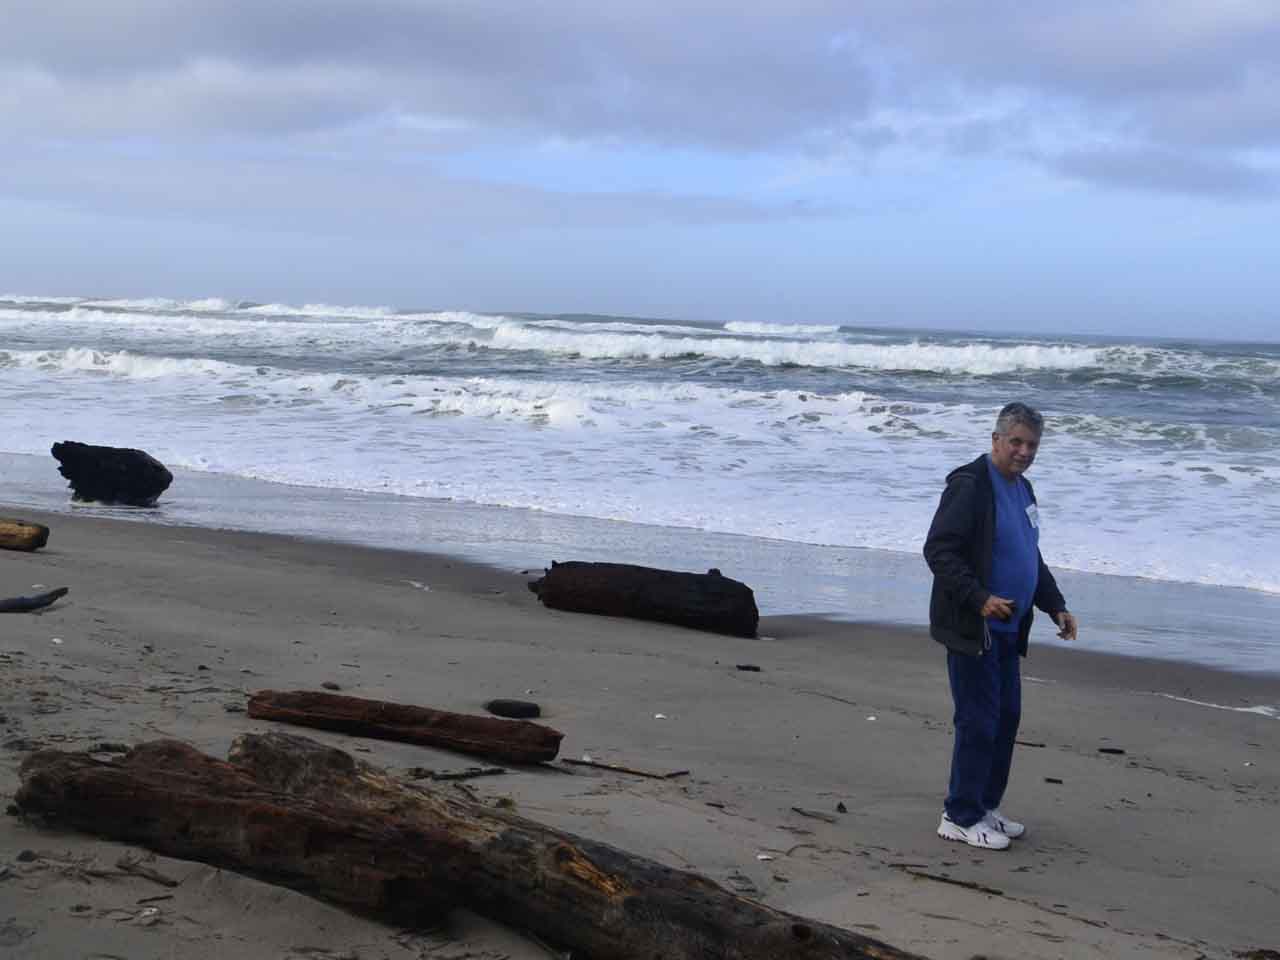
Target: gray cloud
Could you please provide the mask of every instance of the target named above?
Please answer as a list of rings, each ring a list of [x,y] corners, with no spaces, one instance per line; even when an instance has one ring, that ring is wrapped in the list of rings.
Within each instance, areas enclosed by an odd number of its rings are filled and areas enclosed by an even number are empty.
[[[1280,10],[1272,0],[1084,0],[1051,6],[1014,0],[787,0],[749,4],[696,0],[677,5],[621,0],[608,3],[393,0],[143,0],[117,5],[94,0],[10,0],[0,38],[0,125],[28,136],[269,139],[350,128],[393,115],[441,132],[435,145],[494,135],[753,151],[871,152],[902,145],[942,151],[1036,153],[1070,176],[1175,190],[1235,181],[1237,194],[1254,181],[1240,154],[1280,148]],[[1145,178],[1123,175],[1126,162],[1161,161]],[[1073,147],[1082,140],[1113,150],[1089,157]]]
[[[124,132],[163,131],[176,115],[215,129],[257,129],[255,110],[243,115],[243,89],[254,88],[265,104],[301,102],[282,129],[349,122],[353,116],[395,109],[482,127],[503,127],[570,137],[638,137],[651,142],[758,148],[864,116],[870,85],[861,63],[828,45],[830,31],[780,8],[744,14],[706,4],[690,15],[623,5],[514,5],[483,0],[461,4],[339,0],[275,3],[139,2],[122,9],[86,0],[31,6],[0,39],[0,54],[28,93],[9,97],[9,113],[99,133],[116,123]]]
[[[1280,181],[1275,173],[1231,159],[1207,158],[1183,152],[1152,149],[1099,149],[1066,152],[1050,159],[1047,165],[1069,177],[1120,187],[1151,191],[1189,193],[1240,199],[1274,193]]]

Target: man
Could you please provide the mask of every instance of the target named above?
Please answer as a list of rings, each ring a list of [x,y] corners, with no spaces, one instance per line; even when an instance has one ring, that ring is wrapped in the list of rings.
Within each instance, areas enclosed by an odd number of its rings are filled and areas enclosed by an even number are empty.
[[[948,673],[955,709],[955,734],[949,787],[938,832],[941,837],[989,849],[1004,850],[1026,827],[1001,813],[1000,802],[1007,786],[1021,706],[1019,658],[1026,655],[1035,604],[1058,624],[1060,638],[1074,641],[1078,627],[1039,551],[1039,516],[1033,489],[1023,475],[1036,458],[1043,429],[1043,416],[1026,404],[1014,402],[1000,410],[992,437],[991,452],[950,473],[923,550],[934,577],[930,605],[930,634],[947,648]]]

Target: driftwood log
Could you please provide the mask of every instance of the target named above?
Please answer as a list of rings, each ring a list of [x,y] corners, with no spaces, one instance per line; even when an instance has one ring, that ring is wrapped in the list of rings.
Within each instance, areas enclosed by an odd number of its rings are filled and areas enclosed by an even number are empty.
[[[247,711],[250,717],[374,738],[391,740],[447,749],[505,763],[530,764],[548,761],[556,757],[563,734],[549,727],[531,722],[468,715],[422,707],[312,691],[279,691],[265,690],[251,695]]]
[[[17,803],[21,811],[45,814],[108,837],[142,842],[160,852],[225,864],[400,924],[430,921],[448,900],[535,935],[586,960],[907,960],[914,956],[862,935],[777,910],[738,896],[707,879],[465,799],[404,784],[338,750],[299,737],[271,734],[241,736],[225,764],[170,740],[142,745],[123,759],[104,764],[85,755],[42,751],[25,760]]]
[[[565,610],[659,621],[733,636],[754,637],[758,628],[759,615],[752,590],[743,583],[724,577],[716,568],[703,575],[624,564],[570,561],[562,563],[553,562],[543,577],[528,584],[545,606]]]
[[[441,920],[454,903],[449,886],[441,883],[462,844],[443,835],[426,838],[418,826],[330,799],[291,795],[259,783],[249,771],[208,756],[183,743],[163,740],[144,743],[119,760],[98,762],[86,754],[40,751],[29,756],[19,771],[23,782],[15,799],[19,810],[44,814],[89,833],[140,844],[161,853],[225,867],[399,924],[421,924]]]
[[[0,599],[0,612],[29,612],[41,609],[50,605],[69,592],[69,588],[61,587],[51,591],[36,595]]]
[[[171,472],[160,462],[145,452],[137,449],[85,444],[73,440],[52,444],[51,453],[59,462],[59,471],[69,482],[75,500],[149,507],[154,505],[173,480]]]
[[[33,551],[47,545],[50,529],[43,525],[12,518],[0,518],[0,549],[24,551]]]

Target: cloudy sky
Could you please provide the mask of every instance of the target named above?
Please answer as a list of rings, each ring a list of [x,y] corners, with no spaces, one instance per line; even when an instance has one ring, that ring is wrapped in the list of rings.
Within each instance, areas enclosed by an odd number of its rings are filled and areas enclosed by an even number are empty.
[[[1280,6],[1272,0],[842,0],[686,0],[678,5],[635,0],[0,0],[0,293],[204,297],[489,310],[585,311],[716,320],[753,319],[979,328],[1280,338]]]

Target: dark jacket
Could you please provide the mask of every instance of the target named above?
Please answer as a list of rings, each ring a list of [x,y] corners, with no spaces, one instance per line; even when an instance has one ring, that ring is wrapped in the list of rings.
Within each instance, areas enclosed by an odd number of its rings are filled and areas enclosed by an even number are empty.
[[[991,643],[987,624],[980,612],[991,593],[985,586],[990,582],[995,524],[994,494],[985,455],[950,472],[924,546],[924,556],[934,576],[930,604],[930,631],[933,638],[959,654],[980,655]],[[1034,605],[1052,616],[1066,609],[1065,601],[1042,557],[1038,557],[1039,566]],[[1025,657],[1034,611],[1024,611],[1018,629],[1018,652]]]

